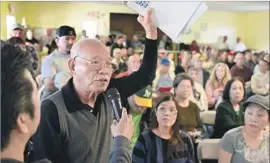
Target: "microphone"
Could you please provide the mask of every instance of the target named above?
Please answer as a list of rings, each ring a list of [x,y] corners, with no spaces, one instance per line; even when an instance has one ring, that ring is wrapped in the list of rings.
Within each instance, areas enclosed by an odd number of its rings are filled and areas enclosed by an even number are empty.
[[[114,119],[117,119],[115,120],[120,121],[122,114],[121,116],[122,112],[122,107],[120,94],[116,88],[112,88],[107,91],[107,96],[112,106],[114,114]]]

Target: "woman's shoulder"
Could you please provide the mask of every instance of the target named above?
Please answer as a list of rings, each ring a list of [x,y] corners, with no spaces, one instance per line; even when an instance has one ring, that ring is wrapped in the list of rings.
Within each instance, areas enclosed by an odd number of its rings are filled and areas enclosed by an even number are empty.
[[[192,108],[196,110],[197,112],[197,110],[200,111],[199,106],[194,102],[190,100],[189,103],[190,101],[189,108]]]
[[[191,101],[189,101],[189,107],[197,107],[197,104]]]
[[[232,106],[230,102],[226,100],[222,100],[224,101],[221,101],[217,107],[218,110],[218,108],[222,108],[231,109],[232,107]]]
[[[240,142],[243,142],[243,138],[242,133],[243,126],[239,126],[241,127],[238,127],[231,129],[224,134],[221,139],[220,143],[222,146],[226,146],[234,144],[235,145],[236,145]]]
[[[147,144],[145,143],[150,142],[148,141],[152,139],[150,138],[154,136],[150,134],[153,134],[151,132],[153,131],[149,130],[145,130],[147,131],[142,132],[139,137],[137,141],[141,143],[142,144]]]
[[[241,135],[242,133],[243,126],[241,126],[228,130],[225,134],[225,136],[236,137],[238,137],[240,133]]]
[[[182,138],[182,141],[183,139],[186,144],[188,141],[192,142],[192,139],[188,133],[184,131],[180,131],[179,133],[181,138]]]
[[[150,129],[148,129],[144,131],[140,134],[143,136],[147,136],[151,134],[152,132],[152,130]]]
[[[141,133],[141,137],[144,137],[142,138],[146,140],[147,141],[148,141],[157,137],[157,136],[153,131],[153,129],[149,129],[145,130],[145,131]]]
[[[219,104],[227,105],[231,105],[231,104],[228,100],[224,100]]]
[[[181,130],[179,133],[182,138],[189,138],[190,137],[188,133],[186,132]]]

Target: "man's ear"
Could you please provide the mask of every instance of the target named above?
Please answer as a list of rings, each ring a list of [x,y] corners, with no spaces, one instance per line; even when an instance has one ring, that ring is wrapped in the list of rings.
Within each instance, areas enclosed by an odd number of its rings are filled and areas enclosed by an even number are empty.
[[[57,37],[56,36],[55,41],[58,47],[59,37]]]
[[[31,120],[29,115],[25,113],[22,113],[20,114],[19,115],[16,122],[17,122],[17,127],[19,131],[25,134],[27,134],[29,131],[28,124],[32,123],[30,122]]]
[[[68,65],[71,77],[72,75],[72,78],[75,74],[75,59],[69,59],[68,61]]]

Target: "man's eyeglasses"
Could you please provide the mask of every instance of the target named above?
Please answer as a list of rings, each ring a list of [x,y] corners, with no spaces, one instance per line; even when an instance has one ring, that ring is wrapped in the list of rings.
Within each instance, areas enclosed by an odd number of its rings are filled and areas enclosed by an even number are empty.
[[[78,55],[74,57],[74,61],[76,58],[80,58],[86,61],[93,70],[99,70],[103,68],[103,65],[105,65],[105,69],[106,68],[112,71],[113,73],[115,70],[112,62],[110,61],[105,62],[105,61],[92,60],[82,57]]]

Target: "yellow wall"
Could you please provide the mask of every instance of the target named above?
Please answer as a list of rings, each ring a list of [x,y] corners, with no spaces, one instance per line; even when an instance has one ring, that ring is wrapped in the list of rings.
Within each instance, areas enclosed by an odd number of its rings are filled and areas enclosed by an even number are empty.
[[[21,2],[16,2],[2,1],[0,2],[1,10],[0,9],[1,17],[1,39],[6,39],[7,35],[6,20],[6,16],[9,15],[10,15],[8,7],[9,4],[15,4],[15,7],[16,9],[13,15],[16,17],[17,22],[21,22],[22,17],[20,13],[21,13],[21,11],[19,7],[20,6],[19,3]]]
[[[0,3],[1,7],[1,39],[5,39],[7,35],[6,20],[6,15],[7,15],[9,14],[8,7],[9,2],[6,1],[4,2],[1,1]]]
[[[87,21],[89,18],[87,14],[90,11],[99,11],[106,14],[102,18],[106,24],[109,30],[105,31],[106,35],[109,34],[110,18],[110,13],[135,13],[124,5],[106,5],[101,3],[87,2],[30,2],[20,2],[20,9],[24,11],[23,16],[25,16],[27,24],[34,27],[48,27],[55,28],[60,26],[64,24],[72,26],[77,30],[75,31],[81,31],[81,21]]]
[[[245,42],[248,47],[250,46],[255,47],[258,49],[267,49],[269,52],[269,45],[270,47],[269,40],[269,29],[270,31],[269,24],[269,16],[270,12],[268,11],[264,11],[262,12],[250,12],[245,15],[246,18],[244,19],[246,20],[244,29],[245,29],[246,38]]]
[[[215,43],[219,35],[227,34],[226,33],[227,28],[234,33],[234,37],[240,36],[245,43],[251,48],[260,49],[265,49],[265,45],[269,45],[269,11],[265,12],[234,12],[212,11],[208,11],[192,26],[192,33],[183,37],[182,42],[190,43],[194,38],[194,34],[200,30],[202,22],[207,24],[207,31],[200,31],[200,39],[197,39],[199,43]],[[120,4],[107,4],[92,2],[18,2],[19,11],[18,12],[20,17],[19,21],[21,21],[21,17],[25,16],[27,24],[33,27],[48,27],[55,28],[64,24],[75,27],[77,32],[81,31],[81,22],[90,19],[86,14],[90,11],[100,11],[106,14],[102,19],[108,27],[104,34],[109,34],[110,18],[110,13],[135,13],[125,6]],[[229,42],[234,42],[236,38],[229,38]],[[1,22],[2,20],[2,6],[1,4]],[[1,37],[5,30],[1,30]]]
[[[194,34],[198,32],[201,34],[200,35],[199,39],[195,39],[199,42],[204,43],[213,43],[217,42],[217,37],[223,35],[232,33],[228,31],[230,31],[234,32],[237,37],[238,29],[239,19],[241,19],[242,15],[238,13],[232,12],[214,11],[208,10],[210,11],[205,12],[195,23],[192,27],[192,33],[184,36],[184,42],[192,43],[190,42],[194,39],[196,34]],[[207,26],[207,30],[205,31],[201,30],[201,24],[206,24]],[[234,41],[234,38],[229,37],[230,41]]]

